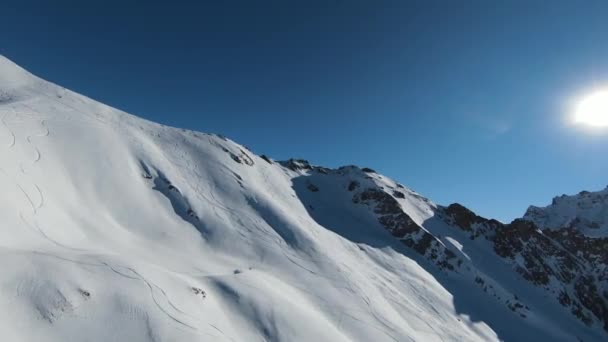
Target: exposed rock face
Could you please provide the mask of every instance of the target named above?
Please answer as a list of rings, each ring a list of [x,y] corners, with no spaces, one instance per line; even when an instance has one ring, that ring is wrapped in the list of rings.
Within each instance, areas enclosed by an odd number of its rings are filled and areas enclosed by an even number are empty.
[[[469,209],[458,203],[454,203],[446,207],[440,207],[437,213],[442,219],[451,225],[455,226],[464,231],[469,233],[470,239],[473,240],[481,236],[485,237],[487,239],[494,235],[496,229],[503,226],[503,224],[496,220],[492,219],[487,219],[477,215]]]
[[[470,234],[471,240],[482,235],[491,242],[496,254],[510,262],[517,273],[533,284],[546,290],[583,322],[588,325],[592,324],[594,316],[608,332],[608,238],[595,238],[586,236],[581,232],[581,228],[589,228],[588,224],[583,227],[575,228],[578,221],[569,221],[568,226],[558,229],[554,227],[542,229],[534,222],[554,222],[552,218],[546,216],[546,212],[534,207],[529,208],[524,219],[517,219],[509,224],[503,224],[495,220],[489,220],[475,214],[460,204],[453,204],[442,209],[439,213],[446,222]],[[553,203],[560,203],[559,199]]]
[[[357,181],[351,181],[349,184],[348,189],[349,191],[353,191],[357,189],[358,187],[359,189],[360,183]]]
[[[395,190],[394,189],[393,194],[394,197],[404,199],[405,197],[404,193],[403,193],[399,191]]]
[[[544,233],[555,241],[571,255],[576,255],[580,264],[584,265],[584,272],[579,273],[580,276],[574,280],[574,292],[579,302],[574,301],[571,305],[573,313],[577,314],[583,321],[589,321],[588,315],[586,316],[580,306],[587,308],[598,318],[604,322],[604,328],[608,331],[608,238],[592,238],[584,236],[579,230],[570,227],[557,230],[546,229]]]
[[[548,285],[551,277],[562,283],[569,283],[575,278],[575,274],[583,271],[576,259],[561,246],[538,230],[538,228],[531,222],[517,219],[510,224],[496,230],[496,234],[494,238],[494,249],[499,256],[514,259],[518,257],[523,259],[525,263],[516,265],[516,270],[526,279],[539,286]]]
[[[548,236],[557,241],[567,250],[571,253],[583,258],[587,261],[599,265],[604,265],[608,264],[608,238],[591,238],[584,235],[578,230],[573,228],[564,228],[559,230],[545,230],[544,233]]]
[[[318,192],[319,190],[319,188],[315,185],[311,183],[307,185],[307,188],[312,192]]]
[[[259,156],[268,163],[271,164],[273,164],[273,161],[267,156],[263,154],[264,155]]]
[[[310,170],[313,168],[312,167],[308,161],[303,159],[289,159],[289,160],[281,162],[280,163],[284,166],[292,170],[293,171]]]
[[[327,168],[310,164],[307,160],[301,159],[288,159],[290,160],[278,162],[282,165],[293,171],[300,172],[313,171],[324,174],[328,174],[331,169]]]
[[[397,200],[387,193],[379,189],[369,188],[357,194],[353,198],[353,202],[368,205],[378,216],[378,221],[393,235],[409,247],[412,248],[420,254],[425,256],[441,268],[452,270],[459,266],[461,262],[452,251],[448,249],[435,237],[415,222],[405,213]]]

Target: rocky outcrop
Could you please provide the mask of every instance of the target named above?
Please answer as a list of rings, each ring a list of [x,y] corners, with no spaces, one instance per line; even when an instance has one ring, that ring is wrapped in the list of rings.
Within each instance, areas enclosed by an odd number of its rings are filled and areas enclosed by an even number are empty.
[[[354,203],[367,205],[377,214],[379,223],[403,243],[436,264],[441,269],[455,270],[462,262],[454,253],[445,247],[443,243],[415,222],[412,219],[408,214],[404,212],[397,200],[386,192],[379,189],[369,188],[357,194],[352,198]]]
[[[518,258],[521,262],[516,262],[516,271],[526,279],[537,285],[542,286],[548,285],[551,277],[561,283],[568,284],[579,274],[584,271],[584,267],[578,263],[575,257],[554,241],[538,230],[534,223],[519,219],[497,230],[494,239],[494,250],[501,257],[514,259]]]
[[[323,174],[328,174],[332,170],[324,167],[311,165],[307,160],[301,159],[290,159],[286,161],[280,161],[279,163],[285,167],[293,171],[299,172],[304,171],[314,171]]]
[[[570,225],[562,229],[548,228],[543,230],[533,221],[526,219],[517,219],[509,224],[505,224],[478,216],[470,210],[459,204],[454,204],[439,209],[438,213],[445,222],[469,234],[472,240],[482,235],[490,242],[496,254],[512,264],[514,270],[524,279],[546,291],[584,323],[590,326],[596,319],[608,332],[608,238],[593,238],[586,236],[578,229]],[[541,216],[528,209],[528,216],[533,214],[537,218]]]
[[[469,238],[473,240],[481,236],[489,239],[494,236],[496,229],[505,226],[497,220],[491,219],[487,219],[477,215],[469,209],[458,203],[454,203],[446,207],[439,207],[437,214],[447,223],[460,229],[469,234]]]

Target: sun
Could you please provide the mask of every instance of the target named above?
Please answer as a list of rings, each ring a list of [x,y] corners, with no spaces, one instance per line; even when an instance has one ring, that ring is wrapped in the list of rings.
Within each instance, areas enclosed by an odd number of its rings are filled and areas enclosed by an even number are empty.
[[[598,127],[608,127],[608,90],[603,90],[601,91],[597,91],[586,96],[577,105],[574,116],[574,122],[581,124]]]

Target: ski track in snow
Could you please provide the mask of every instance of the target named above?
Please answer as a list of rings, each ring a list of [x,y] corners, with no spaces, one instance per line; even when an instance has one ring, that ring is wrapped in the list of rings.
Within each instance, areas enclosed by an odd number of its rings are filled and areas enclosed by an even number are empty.
[[[180,313],[192,317],[177,307],[168,297],[164,289],[146,279],[142,275],[132,268],[128,267],[123,267],[138,277],[132,277],[118,271],[113,267],[106,263],[101,263],[115,273],[127,278],[141,280],[148,288],[152,299],[158,309],[174,322],[193,330],[198,331],[198,329],[191,325],[184,322],[167,311],[159,302],[154,290],[156,288],[162,295],[171,308]],[[84,251],[80,249],[67,246],[49,237],[39,225],[35,222],[35,218],[38,212],[44,205],[44,196],[38,184],[32,183],[33,187],[37,190],[40,200],[36,205],[30,196],[25,190],[21,184],[15,183],[26,198],[31,207],[32,213],[33,223],[29,223],[25,218],[23,212],[20,213],[20,217],[24,224],[38,232],[47,240],[51,242],[55,245],[73,251]],[[34,150],[36,155],[31,164],[35,164],[41,160],[41,154],[37,146],[33,145],[32,138],[37,137],[48,137],[50,132],[45,119],[40,119],[40,125],[45,128],[44,133],[36,133],[27,135],[25,140]],[[23,116],[29,116],[30,119],[39,118],[38,116],[25,113],[17,113]],[[27,174],[22,166],[20,167],[22,174]],[[15,136],[11,130],[11,134],[14,138]],[[14,146],[13,143],[9,148]],[[4,124],[4,116],[2,122]],[[216,330],[221,331],[215,327]],[[219,336],[209,335],[215,337]]]
[[[8,145],[8,148],[12,148],[15,146],[16,140],[14,132],[12,131],[6,122],[6,118],[9,114],[9,112],[6,112],[2,114],[2,116],[0,120],[2,124],[6,131],[8,131],[10,135],[10,141]],[[14,113],[14,109],[11,107],[12,112]]]
[[[185,313],[177,308],[168,298],[165,291],[161,288],[147,280],[132,268],[126,268],[131,272],[137,275],[139,278],[131,277],[118,271],[107,263],[101,263],[116,273],[122,276],[132,279],[138,279],[144,282],[149,289],[154,302],[160,310],[168,316],[172,320],[189,328],[196,330],[197,329],[181,321],[173,316],[162,307],[155,296],[153,286],[162,292],[170,306],[181,313]],[[21,184],[15,183],[25,197],[30,205],[32,210],[32,216],[35,222],[35,217],[44,204],[44,196],[38,184],[32,183],[38,193],[40,199],[38,204],[36,205],[29,194],[25,190]],[[30,227],[39,233],[47,240],[60,247],[73,251],[79,251],[79,249],[67,246],[49,237],[44,231],[36,222],[28,223],[22,211],[19,216],[26,226]],[[32,164],[39,162],[41,158],[41,154],[38,148],[32,142],[32,137],[47,137],[51,134],[44,119],[40,119],[40,125],[46,129],[44,133],[33,134],[27,135],[26,140],[33,148],[36,154]],[[6,124],[5,119],[5,114],[2,118],[2,123],[9,131],[12,137],[12,143],[8,145],[10,149],[15,145],[16,139],[15,135]],[[27,116],[31,118],[38,118],[38,116],[25,113],[15,113],[16,116],[20,115]],[[23,167],[20,166],[22,173],[26,174]]]
[[[33,223],[28,223],[22,211],[19,215],[22,221],[30,228],[34,227],[34,230],[38,232],[47,240],[58,246],[69,248],[49,237],[39,225],[35,221],[39,210],[43,208],[44,204],[44,195],[39,185],[33,182],[31,182],[32,187],[36,189],[39,200],[37,204],[35,204],[31,197],[20,183],[15,181],[17,186],[26,198],[30,205],[32,210],[32,219]],[[47,126],[44,119],[39,121],[41,126],[45,128],[44,133],[30,134],[26,136],[25,140],[34,150],[36,155],[34,159],[31,163],[33,165],[39,162],[41,158],[41,154],[37,146],[32,143],[32,137],[47,137],[50,135],[50,131]],[[19,162],[20,168],[23,175],[27,176],[27,171],[26,173],[23,167],[23,162]],[[16,117],[21,113],[16,112],[13,107]]]
[[[46,121],[43,119],[39,120],[41,126],[45,128],[45,129],[44,133],[31,134],[26,136],[26,142],[33,148],[35,155],[33,159],[30,163],[31,165],[35,164],[40,161],[41,157],[41,154],[39,149],[36,145],[32,143],[32,138],[37,137],[47,137],[50,135],[50,131],[46,125]],[[20,170],[24,173],[26,173],[22,165]]]
[[[38,194],[39,198],[38,204],[35,204],[31,197],[20,183],[15,180],[13,180],[15,184],[22,194],[23,194],[30,206],[32,211],[32,215],[34,218],[40,208],[41,209],[44,204],[44,196],[40,188],[36,183],[32,183]],[[9,113],[5,113],[2,117],[1,121],[4,127],[9,131],[12,138],[8,148],[11,149],[15,146],[16,142],[16,135],[6,122],[6,116]],[[52,241],[56,244],[58,243],[51,239],[39,228],[38,226],[36,230],[47,239]],[[23,212],[20,212],[19,216],[26,225],[31,227],[31,225],[25,220]],[[36,147],[34,147],[36,152],[37,156],[34,161],[34,164],[40,160],[40,153]],[[11,112],[17,117],[18,115],[14,107],[11,107]],[[46,133],[41,136],[48,136],[49,132],[48,128],[46,128]],[[30,145],[31,141],[29,140],[30,136],[29,135],[26,139]],[[9,175],[3,170],[1,171],[7,176]],[[22,173],[24,169],[20,166]]]
[[[235,339],[225,335],[223,331],[212,324],[206,323],[224,336],[219,336],[203,331],[193,325],[189,324],[178,318],[162,305],[157,297],[155,289],[158,290],[170,308],[182,315],[195,319],[200,322],[197,318],[185,312],[177,307],[169,298],[165,290],[151,281],[144,277],[132,267],[122,266],[116,266],[104,261],[92,262],[79,261],[46,252],[34,251],[32,253],[43,256],[55,258],[63,261],[86,266],[99,267],[104,267],[121,277],[131,280],[136,280],[140,281],[146,286],[149,291],[149,294],[158,310],[164,314],[171,321],[181,326],[185,327],[198,334],[202,334],[216,338],[225,338],[231,341]],[[129,275],[118,270],[118,268],[123,268],[135,276]]]

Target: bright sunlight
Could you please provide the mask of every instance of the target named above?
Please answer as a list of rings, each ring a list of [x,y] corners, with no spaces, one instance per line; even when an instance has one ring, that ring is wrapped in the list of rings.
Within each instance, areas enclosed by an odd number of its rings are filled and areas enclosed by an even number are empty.
[[[604,90],[602,91],[598,91],[584,97],[577,106],[574,117],[575,122],[597,127],[608,127],[608,90]]]

